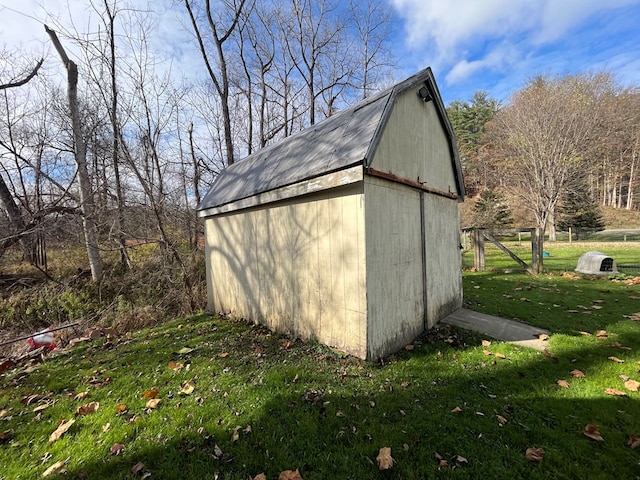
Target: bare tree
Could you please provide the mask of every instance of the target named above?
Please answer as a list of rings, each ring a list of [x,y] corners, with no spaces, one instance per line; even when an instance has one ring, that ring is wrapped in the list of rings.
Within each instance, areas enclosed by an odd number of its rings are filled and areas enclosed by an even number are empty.
[[[192,7],[194,1],[184,0],[185,5],[199,46],[200,52],[210,78],[214,85],[220,99],[222,109],[226,152],[226,162],[228,166],[234,163],[234,146],[229,99],[230,91],[229,71],[225,49],[225,44],[238,26],[246,0],[237,0],[229,1],[225,0],[221,2],[222,7],[231,13],[231,19],[226,29],[221,25],[221,21],[214,19],[211,0],[205,0],[204,12],[208,26],[208,34],[206,38],[213,42],[215,53],[215,62],[210,58],[212,55],[207,48],[205,41],[205,30],[201,27]],[[213,65],[218,65],[217,72]]]
[[[387,44],[390,40],[392,32],[392,17],[391,10],[384,4],[375,0],[348,0],[351,14],[357,35],[354,47],[358,53],[359,88],[362,92],[361,98],[367,98],[374,91],[379,89],[390,75],[390,69],[394,66],[391,58]]]
[[[566,192],[583,184],[585,169],[584,155],[587,150],[587,144],[600,115],[598,99],[607,85],[607,77],[602,75],[578,75],[559,78],[537,77],[512,96],[509,105],[500,110],[488,127],[493,152],[498,156],[502,170],[512,192],[522,198],[535,217],[537,225],[539,242],[534,263],[540,272],[542,268],[542,234],[548,227],[551,241],[555,240],[555,214],[559,201]]]
[[[92,277],[95,282],[99,282],[103,278],[102,261],[99,250],[97,231],[94,216],[94,201],[86,158],[86,145],[83,133],[77,96],[78,70],[76,63],[69,59],[55,32],[45,25],[45,29],[60,56],[67,71],[68,83],[68,97],[74,142],[74,150],[80,189],[80,207],[82,211],[85,240]]]
[[[330,0],[290,0],[292,8],[290,14],[281,20],[280,24],[284,30],[285,47],[298,73],[302,77],[307,91],[309,106],[308,116],[310,125],[315,124],[319,98],[325,97],[325,115],[330,115],[334,109],[334,104],[344,89],[351,84],[354,67],[344,35],[345,31],[344,20],[338,15],[338,5]]]

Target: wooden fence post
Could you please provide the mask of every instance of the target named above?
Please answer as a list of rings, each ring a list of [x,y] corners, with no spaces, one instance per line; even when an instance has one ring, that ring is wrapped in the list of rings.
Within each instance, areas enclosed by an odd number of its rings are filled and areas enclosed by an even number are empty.
[[[479,229],[474,229],[474,267],[476,271],[485,271],[485,261],[484,240],[483,232]]]
[[[532,267],[533,273],[538,274],[543,272],[543,260],[544,238],[544,229],[540,228],[531,229],[532,251]]]

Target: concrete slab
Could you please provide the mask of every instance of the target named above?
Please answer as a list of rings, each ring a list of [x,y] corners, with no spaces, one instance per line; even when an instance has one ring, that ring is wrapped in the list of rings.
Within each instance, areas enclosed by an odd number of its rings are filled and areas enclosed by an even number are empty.
[[[498,340],[504,341],[540,350],[544,350],[548,345],[548,341],[538,338],[542,334],[550,335],[550,331],[519,322],[485,314],[466,309],[460,309],[440,321],[442,323],[478,332]]]

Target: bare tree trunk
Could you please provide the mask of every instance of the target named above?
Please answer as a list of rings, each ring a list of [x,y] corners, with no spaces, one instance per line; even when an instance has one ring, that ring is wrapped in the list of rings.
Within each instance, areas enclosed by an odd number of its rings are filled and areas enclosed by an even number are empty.
[[[215,47],[217,55],[216,61],[219,67],[218,75],[215,73],[206,48],[200,28],[191,7],[189,0],[184,0],[185,6],[189,15],[199,46],[201,55],[204,61],[209,75],[220,98],[223,117],[223,122],[227,160],[227,165],[233,164],[235,160],[234,155],[234,149],[232,133],[231,116],[229,105],[229,87],[228,68],[224,48],[224,44],[229,38],[238,24],[246,0],[238,0],[238,4],[226,5],[233,8],[233,19],[228,29],[225,33],[220,34],[218,30],[219,27],[213,19],[211,3],[210,0],[205,1],[206,14],[210,31]]]
[[[120,175],[120,170],[118,154],[120,149],[119,144],[119,140],[120,136],[119,132],[120,128],[118,121],[118,93],[116,73],[115,30],[115,16],[116,12],[112,12],[107,1],[105,0],[104,5],[108,16],[110,60],[111,97],[110,118],[113,133],[112,150],[112,164],[114,171],[114,178],[116,190],[117,208],[116,226],[117,230],[117,240],[119,247],[122,268],[126,270],[130,270],[132,266],[126,247],[126,241],[123,228],[125,222],[124,217],[125,200]]]
[[[632,151],[629,178],[627,199],[626,206],[627,211],[633,209],[633,202],[634,190],[633,190],[635,182],[635,171],[636,153],[635,148]]]
[[[94,214],[94,204],[86,158],[86,145],[83,135],[77,97],[78,70],[76,64],[69,59],[55,32],[45,25],[45,29],[59,54],[68,73],[68,100],[70,109],[74,142],[74,150],[79,184],[80,206],[83,217],[83,228],[90,267],[93,281],[98,282],[103,278],[102,263],[99,251]]]

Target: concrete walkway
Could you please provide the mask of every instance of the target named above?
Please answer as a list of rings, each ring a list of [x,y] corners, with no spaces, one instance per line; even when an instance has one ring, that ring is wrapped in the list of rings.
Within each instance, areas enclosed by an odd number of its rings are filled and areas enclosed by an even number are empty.
[[[548,345],[548,341],[539,338],[540,334],[550,335],[549,331],[515,321],[489,315],[466,309],[460,309],[440,321],[442,323],[478,332],[498,340],[504,341],[540,350],[544,350]]]

